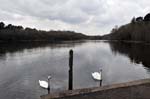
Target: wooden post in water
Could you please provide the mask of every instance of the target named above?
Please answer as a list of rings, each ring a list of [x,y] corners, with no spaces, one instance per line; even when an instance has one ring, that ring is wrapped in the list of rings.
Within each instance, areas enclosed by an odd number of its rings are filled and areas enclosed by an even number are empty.
[[[47,91],[48,89],[48,94],[50,94],[50,79],[48,79],[48,88]]]
[[[72,48],[69,52],[69,79],[68,86],[68,90],[72,90],[73,88],[73,52]]]
[[[48,94],[50,94],[50,87],[51,87],[50,83],[50,79],[52,79],[52,78],[49,74],[48,79],[48,86],[47,91],[48,89]]]
[[[102,85],[102,69],[100,69],[101,78],[100,81],[100,88]]]

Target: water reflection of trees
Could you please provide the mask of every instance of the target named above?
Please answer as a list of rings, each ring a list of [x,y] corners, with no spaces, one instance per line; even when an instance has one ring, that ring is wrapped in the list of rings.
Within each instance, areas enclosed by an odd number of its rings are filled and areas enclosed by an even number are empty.
[[[87,41],[67,41],[65,42],[57,42],[53,43],[45,42],[33,42],[29,43],[31,42],[26,43],[28,42],[22,43],[24,42],[20,43],[15,43],[9,44],[11,43],[7,44],[9,43],[0,43],[0,57],[3,58],[1,57],[5,56],[6,53],[10,53],[23,52],[25,50],[27,50],[39,48],[44,48],[49,47],[50,49],[54,49],[64,47],[72,47],[83,44],[83,43]]]
[[[142,63],[144,66],[149,67],[150,67],[150,45],[141,43],[131,43],[115,42],[110,42],[110,45],[112,52],[122,54],[128,56],[130,58],[131,62],[135,63],[139,63],[137,64]]]

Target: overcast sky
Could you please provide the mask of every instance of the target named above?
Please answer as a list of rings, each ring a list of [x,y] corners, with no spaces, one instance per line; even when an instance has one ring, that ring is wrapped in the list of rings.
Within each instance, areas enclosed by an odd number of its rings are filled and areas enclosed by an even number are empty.
[[[0,0],[0,21],[4,21],[7,25],[9,23],[17,25],[21,25],[25,27],[30,27],[45,30],[72,30],[77,32],[81,32],[85,34],[94,35],[101,35],[109,33],[114,26],[117,25],[119,26],[129,22],[133,17],[142,16],[150,12],[150,1],[148,0]]]

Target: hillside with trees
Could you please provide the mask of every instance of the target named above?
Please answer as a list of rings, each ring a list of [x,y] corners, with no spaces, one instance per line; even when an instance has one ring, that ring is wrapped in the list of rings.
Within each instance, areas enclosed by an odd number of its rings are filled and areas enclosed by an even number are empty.
[[[118,28],[118,27],[113,28],[110,34],[106,35],[103,36],[103,39],[112,40],[118,40],[123,41],[121,40],[135,41],[139,41],[150,42],[150,13],[148,14],[144,17],[139,17],[135,18],[135,16],[131,21],[131,22]]]
[[[91,39],[99,39],[99,37],[97,36],[88,36],[81,33],[77,33],[73,31],[46,31],[34,29],[28,28],[24,28],[21,26],[16,26],[11,24],[7,25],[6,25],[2,22],[0,22],[0,41],[3,42],[16,42],[25,41],[23,42],[28,41],[48,41],[52,42],[68,40],[74,40]]]

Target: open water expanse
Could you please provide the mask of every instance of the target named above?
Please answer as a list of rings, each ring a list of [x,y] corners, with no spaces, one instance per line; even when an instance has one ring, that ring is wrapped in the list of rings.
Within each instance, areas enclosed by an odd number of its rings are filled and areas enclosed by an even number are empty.
[[[99,87],[99,82],[94,80],[91,75],[92,72],[99,72],[100,69],[102,69],[102,85],[107,85],[125,82],[142,79],[149,78],[150,76],[150,45],[142,43],[128,43],[130,42],[122,43],[118,42],[98,41],[76,41],[72,42],[63,42],[54,44],[37,44],[39,43],[33,44],[5,44],[1,43],[0,46],[0,99],[40,99],[40,96],[48,93],[47,90],[40,87],[38,81],[41,80],[47,80],[47,76],[51,74],[52,78],[50,81],[51,92],[59,92],[63,90],[68,90],[68,72],[69,68],[68,64],[69,56],[69,50],[73,48],[74,54],[73,77],[73,88],[75,89],[95,87]]]

